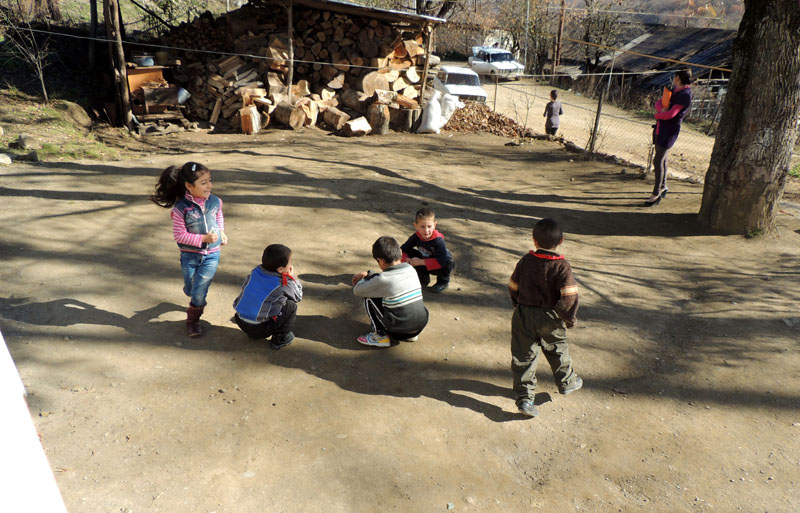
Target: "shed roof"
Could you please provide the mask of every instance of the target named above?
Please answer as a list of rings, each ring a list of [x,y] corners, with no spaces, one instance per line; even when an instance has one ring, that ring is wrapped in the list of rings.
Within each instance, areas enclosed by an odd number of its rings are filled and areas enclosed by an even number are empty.
[[[663,27],[650,31],[651,36],[628,48],[634,52],[701,65],[702,66],[688,66],[695,77],[711,74],[712,70],[705,66],[710,66],[730,69],[732,61],[732,46],[737,32],[732,30],[701,28]],[[614,71],[641,72],[675,70],[686,68],[686,65],[628,53],[617,56],[614,63]],[[645,74],[634,81],[634,87],[646,90],[659,89],[672,81],[673,73],[656,73],[651,75]],[[717,75],[722,76],[723,72],[716,71]]]
[[[732,60],[732,45],[737,31],[708,28],[661,27],[650,31],[650,36],[627,49],[635,52],[668,59],[680,60],[707,66],[728,67]],[[666,61],[629,53],[625,53],[616,57],[614,65],[615,69],[636,72],[640,72],[671,67],[676,65]],[[703,69],[698,66],[697,70]]]
[[[435,25],[445,23],[446,19],[395,10],[372,7],[362,5],[346,0],[292,0],[294,5],[316,9],[326,10],[337,13],[361,16],[369,18],[379,19],[385,21],[398,23],[403,22],[411,25],[422,26],[427,24],[431,24]],[[250,4],[257,5],[275,4],[275,0],[250,0]]]

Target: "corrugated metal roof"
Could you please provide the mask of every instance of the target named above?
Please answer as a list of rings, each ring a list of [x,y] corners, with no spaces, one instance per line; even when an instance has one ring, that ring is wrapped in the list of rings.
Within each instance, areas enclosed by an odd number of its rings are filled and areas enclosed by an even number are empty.
[[[652,36],[629,48],[635,52],[669,59],[682,60],[712,66],[723,66],[731,62],[732,43],[736,36],[736,31],[705,28],[690,28],[665,27],[652,32]],[[617,57],[615,61],[615,69],[638,72],[664,68],[672,64],[657,59],[633,54],[624,54]]]
[[[327,10],[340,13],[356,15],[393,22],[403,22],[420,26],[427,24],[438,24],[445,23],[446,19],[395,10],[366,6],[345,0],[293,0],[293,5],[317,9]],[[275,0],[250,0],[251,4],[258,6],[262,5],[275,4]]]
[[[737,31],[710,29],[664,27],[642,43],[631,48],[635,52],[707,66],[721,67],[730,69],[732,61],[732,47]],[[614,65],[614,71],[641,72],[675,70],[686,68],[686,65],[674,63],[637,55],[626,54],[617,58]],[[657,73],[649,76],[645,75],[634,81],[633,86],[638,89],[659,89],[672,81],[673,73]],[[712,70],[697,66],[688,66],[692,71],[693,76],[708,76]],[[722,76],[722,71],[714,71],[718,76]]]

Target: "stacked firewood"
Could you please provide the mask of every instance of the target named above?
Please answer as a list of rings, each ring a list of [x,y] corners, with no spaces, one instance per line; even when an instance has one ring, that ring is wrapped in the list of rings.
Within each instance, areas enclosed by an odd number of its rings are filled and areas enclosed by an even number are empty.
[[[384,132],[389,123],[399,129],[409,129],[419,114],[418,98],[421,90],[421,65],[424,58],[423,38],[420,33],[401,32],[391,25],[376,20],[311,9],[297,9],[292,34],[295,67],[291,95],[288,86],[290,60],[285,11],[259,8],[249,5],[227,15],[224,22],[194,22],[182,25],[169,36],[170,45],[183,48],[196,48],[188,40],[218,41],[221,48],[231,49],[227,55],[184,51],[181,67],[174,78],[192,93],[188,106],[188,114],[216,126],[238,130],[255,126],[250,116],[247,125],[240,112],[244,107],[255,107],[262,115],[260,126],[266,126],[265,120],[296,128],[323,123],[332,129],[359,133],[364,130],[348,130],[361,115],[367,119],[372,132]]]

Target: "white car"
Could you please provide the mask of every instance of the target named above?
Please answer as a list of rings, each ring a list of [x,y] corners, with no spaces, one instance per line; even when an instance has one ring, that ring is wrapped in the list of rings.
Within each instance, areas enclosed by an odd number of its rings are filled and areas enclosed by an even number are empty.
[[[433,81],[434,88],[444,94],[450,94],[456,96],[461,100],[474,101],[485,103],[487,98],[487,92],[481,87],[480,78],[475,72],[468,68],[452,66],[442,66],[436,77]]]
[[[520,76],[524,73],[524,66],[516,61],[513,55],[510,51],[503,49],[491,47],[479,47],[472,47],[473,52],[473,56],[469,58],[469,64],[472,70],[481,75],[519,80]]]

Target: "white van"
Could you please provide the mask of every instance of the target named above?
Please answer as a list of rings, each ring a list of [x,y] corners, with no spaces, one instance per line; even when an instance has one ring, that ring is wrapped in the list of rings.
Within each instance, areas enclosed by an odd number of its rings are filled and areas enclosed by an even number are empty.
[[[469,58],[469,64],[471,69],[480,75],[519,80],[520,76],[524,73],[524,66],[516,61],[513,55],[510,51],[498,48],[476,46],[472,48],[473,56]]]

